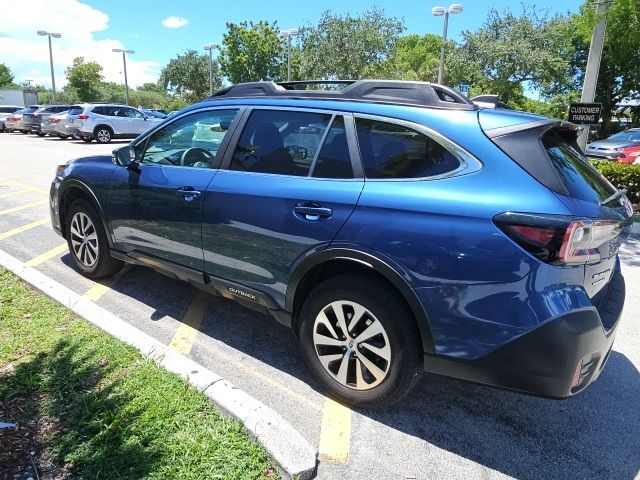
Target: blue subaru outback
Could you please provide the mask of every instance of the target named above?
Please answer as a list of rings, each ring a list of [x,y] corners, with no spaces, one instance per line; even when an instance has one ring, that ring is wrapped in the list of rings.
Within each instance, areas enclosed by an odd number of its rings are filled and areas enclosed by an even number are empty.
[[[310,368],[330,395],[346,403],[370,407],[388,406],[412,389],[422,370],[542,396],[566,397],[579,392],[599,376],[611,349],[626,293],[617,253],[630,228],[632,209],[622,190],[617,190],[587,162],[576,144],[577,127],[566,122],[499,108],[481,108],[449,88],[429,83],[361,80],[319,90],[313,82],[258,82],[231,86],[173,116],[107,156],[80,158],[59,166],[51,188],[51,217],[54,228],[65,238],[79,272],[92,279],[113,275],[126,263],[144,265],[273,316],[296,332]]]

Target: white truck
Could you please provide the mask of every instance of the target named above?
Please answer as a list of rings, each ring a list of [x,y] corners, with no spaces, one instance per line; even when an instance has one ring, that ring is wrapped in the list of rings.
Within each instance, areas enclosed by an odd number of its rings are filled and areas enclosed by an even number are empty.
[[[33,91],[19,90],[10,90],[0,89],[0,105],[4,105],[19,106],[25,107],[38,104],[37,93]]]

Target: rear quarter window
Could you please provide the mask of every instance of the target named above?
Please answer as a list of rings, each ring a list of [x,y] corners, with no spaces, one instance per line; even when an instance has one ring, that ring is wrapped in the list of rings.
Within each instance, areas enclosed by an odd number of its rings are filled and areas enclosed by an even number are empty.
[[[403,125],[370,119],[356,118],[356,124],[358,141],[366,178],[383,179],[420,178],[436,176],[452,172],[461,166],[459,159],[442,145],[423,133]]]

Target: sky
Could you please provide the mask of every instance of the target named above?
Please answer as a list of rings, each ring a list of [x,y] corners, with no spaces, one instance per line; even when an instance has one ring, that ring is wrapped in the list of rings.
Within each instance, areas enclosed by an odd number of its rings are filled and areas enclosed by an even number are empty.
[[[56,85],[59,89],[66,83],[64,72],[75,57],[82,56],[103,66],[106,81],[123,82],[122,56],[112,52],[112,48],[126,48],[136,52],[127,57],[127,70],[129,85],[134,87],[146,82],[156,82],[162,68],[172,58],[188,49],[202,50],[204,43],[220,43],[228,22],[276,20],[280,28],[285,29],[316,23],[327,8],[334,13],[356,15],[376,5],[384,10],[386,15],[403,19],[408,33],[442,35],[443,18],[431,16],[431,7],[447,5],[436,0],[379,0],[375,2],[363,0],[284,1],[244,0],[229,1],[193,0],[0,0],[0,63],[6,64],[14,73],[16,83],[31,80],[33,84],[51,85],[47,38],[36,34],[37,30],[61,33],[63,38],[52,39]],[[520,1],[506,0],[460,0],[464,7],[463,13],[449,17],[449,39],[460,40],[461,31],[474,29],[482,24],[491,6],[501,10],[510,7],[517,12],[521,10]],[[577,11],[583,0],[526,0],[538,7],[563,14]]]

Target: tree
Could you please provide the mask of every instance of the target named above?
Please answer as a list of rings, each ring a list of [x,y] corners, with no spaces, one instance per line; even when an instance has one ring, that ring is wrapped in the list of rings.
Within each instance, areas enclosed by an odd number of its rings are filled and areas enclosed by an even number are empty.
[[[525,88],[530,87],[544,91],[552,87],[557,88],[559,83],[564,85],[570,81],[572,45],[572,23],[568,18],[558,15],[551,17],[545,12],[540,12],[533,7],[522,6],[522,15],[516,16],[508,7],[502,14],[492,7],[483,25],[474,32],[463,31],[463,45],[449,56],[447,60],[449,70],[447,83],[456,84],[463,81],[487,92],[498,94],[503,101],[508,102]]]
[[[4,87],[9,86],[13,83],[14,77],[13,73],[11,71],[5,64],[1,63],[0,64],[0,87]]]
[[[603,52],[596,89],[596,102],[602,103],[602,122],[600,134],[603,136],[609,133],[609,125],[619,103],[623,100],[635,100],[640,99],[640,54],[640,3],[636,0],[616,0],[610,7],[607,13],[607,22]],[[582,55],[575,58],[575,63],[580,73],[576,79],[581,89],[586,65],[586,58],[593,28],[597,20],[595,10],[591,2],[585,1],[581,8],[581,13],[576,18],[574,24],[582,46]]]
[[[278,35],[277,24],[262,21],[257,23],[245,22],[237,23],[226,23],[227,31],[223,36],[222,47],[220,53],[220,64],[223,75],[228,78],[230,82],[235,83],[264,80],[278,80],[282,78],[282,63],[286,61],[283,42]]]
[[[170,60],[168,64],[162,69],[160,76],[159,83],[165,89],[181,97],[187,102],[192,103],[202,100],[209,92],[209,60],[207,55],[201,55],[195,50],[186,50],[183,55],[178,54],[176,58]],[[212,63],[212,73],[214,89],[220,88],[221,84],[220,72],[218,62],[214,59]]]
[[[368,72],[372,77],[393,79],[426,81],[433,82],[437,81],[441,41],[440,35],[430,34],[423,35],[411,34],[399,38],[393,46],[387,59],[380,63],[378,67]],[[454,42],[448,41],[449,50],[455,48]]]
[[[328,10],[323,13],[319,23],[315,27],[309,24],[303,28],[301,33],[302,53],[302,72],[307,78],[330,79],[360,79],[377,70],[389,54],[393,45],[405,28],[401,20],[385,16],[383,11],[375,7],[358,17],[334,15]]]
[[[67,68],[65,72],[69,85],[76,91],[81,101],[90,102],[98,100],[99,88],[103,78],[102,73],[102,68],[97,62],[85,62],[83,57],[76,57],[73,61],[73,65]]]

